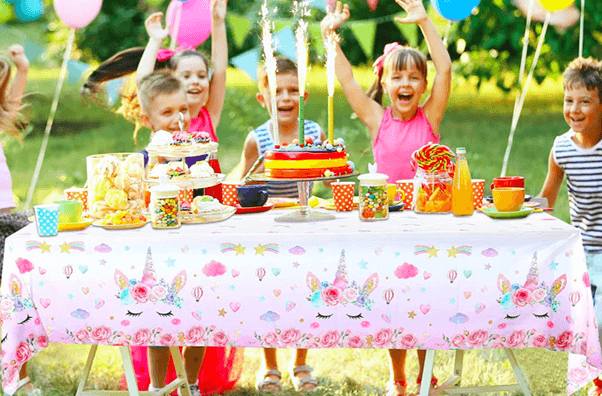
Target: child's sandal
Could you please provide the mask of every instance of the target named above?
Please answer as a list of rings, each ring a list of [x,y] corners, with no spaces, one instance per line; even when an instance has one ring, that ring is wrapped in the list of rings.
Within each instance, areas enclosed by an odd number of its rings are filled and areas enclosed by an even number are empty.
[[[406,381],[394,381],[387,383],[387,391],[386,396],[406,396],[407,394],[407,385]],[[402,393],[398,390],[398,386],[403,388]]]
[[[295,390],[299,392],[313,392],[317,390],[317,379],[310,374],[315,369],[308,365],[301,365],[293,368],[291,374],[291,379],[293,383]],[[297,377],[297,373],[306,372],[308,376],[304,378]],[[313,384],[313,387],[307,389],[303,389],[306,385]]]
[[[431,382],[429,392],[429,396],[434,396],[439,395],[441,390],[438,386],[438,380],[434,375],[431,379]],[[422,384],[421,378],[417,378],[416,382],[419,388],[420,388],[421,382]]]
[[[280,370],[265,370],[262,374],[258,379],[256,385],[256,389],[261,392],[279,392],[282,390],[281,381],[282,376]],[[277,380],[265,378],[269,376],[275,376],[279,378]],[[273,386],[277,389],[265,389],[269,386]]]

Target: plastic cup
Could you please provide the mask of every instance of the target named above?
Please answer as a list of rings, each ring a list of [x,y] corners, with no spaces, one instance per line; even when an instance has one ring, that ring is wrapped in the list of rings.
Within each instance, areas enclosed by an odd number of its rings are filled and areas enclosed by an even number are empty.
[[[82,221],[82,213],[83,205],[80,201],[72,200],[55,201],[55,203],[59,205],[59,224],[76,223]]]
[[[239,203],[237,196],[237,187],[243,185],[243,182],[239,181],[226,181],[222,183],[222,200],[224,205],[232,206],[236,207]]]
[[[414,182],[412,178],[407,180],[396,180],[396,184],[399,190],[403,191],[404,195],[403,201],[405,204],[405,209],[407,210],[412,208],[413,199],[414,195]]]
[[[88,212],[88,190],[84,188],[70,188],[63,191],[67,200],[74,201],[78,201],[82,202],[84,212]]]
[[[49,204],[45,205],[35,205],[34,207],[35,219],[39,237],[54,236],[58,234],[59,206],[58,204]]]
[[[331,185],[333,191],[333,195],[335,207],[336,211],[353,211],[353,201],[355,186],[355,182],[332,182]]]
[[[179,194],[180,204],[185,203],[191,205],[193,201],[194,197],[193,196],[193,189],[181,189],[179,190]]]
[[[484,196],[485,179],[473,179],[472,182],[473,198],[474,208],[477,209],[481,208],[483,204]]]

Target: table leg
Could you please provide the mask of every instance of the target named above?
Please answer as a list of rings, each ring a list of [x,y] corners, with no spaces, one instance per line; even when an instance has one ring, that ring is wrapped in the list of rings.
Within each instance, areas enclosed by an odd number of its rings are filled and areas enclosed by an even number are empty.
[[[130,396],[139,396],[139,392],[136,379],[135,377],[135,373],[131,356],[130,348],[126,346],[121,346],[119,348],[122,359],[126,380]]]
[[[77,391],[75,396],[81,396],[89,375],[95,356],[98,346],[96,345],[91,345],[86,363],[84,367],[83,373],[79,383]]]
[[[526,379],[522,370],[517,363],[514,353],[510,348],[505,349],[507,354],[513,370],[517,381],[524,395],[525,396],[531,396],[531,395]]]
[[[425,361],[422,374],[422,382],[419,391],[419,396],[429,396],[429,392],[432,378],[435,354],[435,350],[427,350],[426,353]]]
[[[179,351],[179,347],[170,347],[170,351],[173,359],[175,371],[179,380],[184,382],[179,386],[181,396],[191,396],[186,375],[184,368],[182,357]]]

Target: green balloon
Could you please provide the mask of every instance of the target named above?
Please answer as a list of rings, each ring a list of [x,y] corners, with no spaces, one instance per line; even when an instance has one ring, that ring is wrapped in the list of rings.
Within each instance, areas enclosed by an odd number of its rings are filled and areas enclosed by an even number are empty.
[[[13,7],[8,3],[3,0],[0,0],[0,23],[4,23],[9,22],[13,20],[15,16]]]
[[[147,4],[154,6],[156,6],[160,5],[164,3],[164,0],[147,0]]]

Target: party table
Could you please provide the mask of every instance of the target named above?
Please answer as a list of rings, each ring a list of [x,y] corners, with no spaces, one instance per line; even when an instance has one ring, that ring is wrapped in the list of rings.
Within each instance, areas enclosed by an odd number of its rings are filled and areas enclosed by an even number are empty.
[[[107,230],[91,226],[84,231],[63,232],[54,237],[40,238],[33,224],[7,238],[1,292],[3,385],[9,394],[15,391],[20,365],[48,346],[48,342],[99,345],[188,345],[297,348],[389,348],[434,350],[533,347],[570,352],[567,394],[571,394],[602,372],[600,349],[582,243],[578,230],[547,214],[537,213],[520,220],[493,220],[480,213],[464,218],[408,212],[393,213],[388,221],[360,222],[357,212],[336,213],[336,219],[326,222],[280,223],[273,220],[283,211],[275,210],[264,213],[236,215],[221,223],[187,225],[175,230],[154,230],[150,224],[135,230]]]

